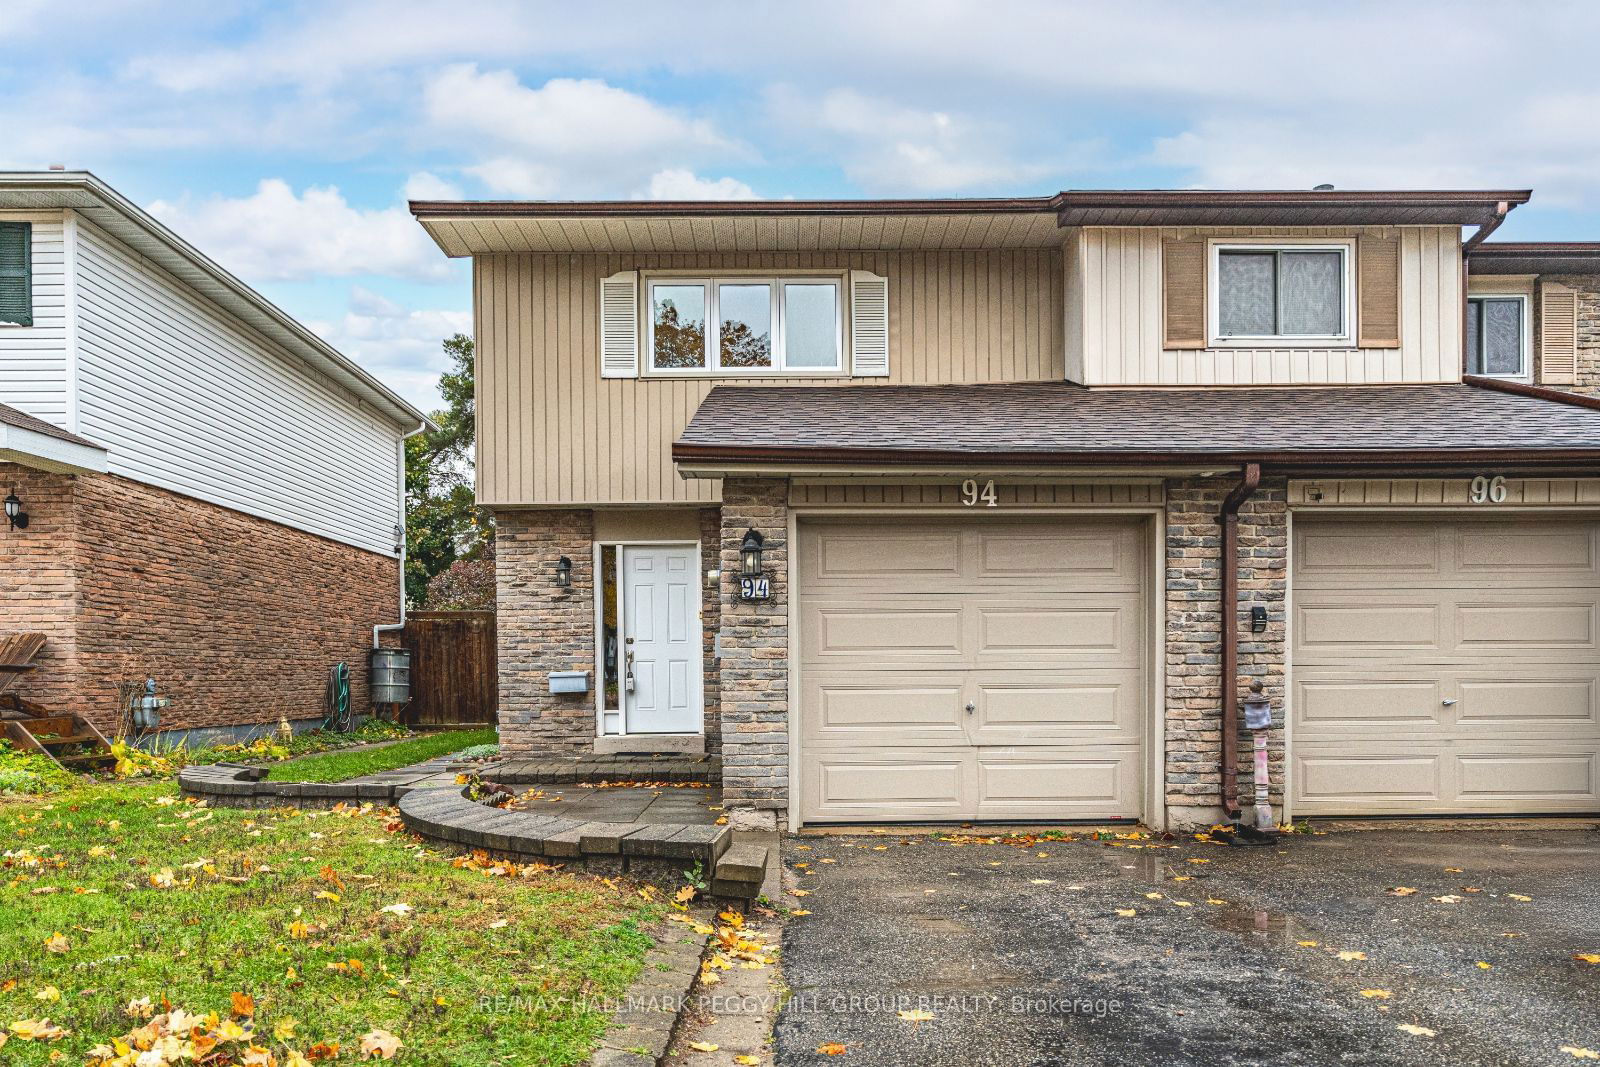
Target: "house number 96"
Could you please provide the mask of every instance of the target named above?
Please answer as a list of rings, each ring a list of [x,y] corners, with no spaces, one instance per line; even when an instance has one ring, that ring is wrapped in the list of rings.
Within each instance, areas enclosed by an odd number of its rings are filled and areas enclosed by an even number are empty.
[[[981,483],[975,479],[967,479],[962,484],[961,489],[963,506],[974,507],[981,501],[986,507],[998,507],[998,500],[994,481],[991,479]]]
[[[1469,497],[1473,504],[1493,503],[1497,504],[1505,501],[1507,497],[1505,478],[1501,476],[1487,477],[1481,475],[1471,479]]]

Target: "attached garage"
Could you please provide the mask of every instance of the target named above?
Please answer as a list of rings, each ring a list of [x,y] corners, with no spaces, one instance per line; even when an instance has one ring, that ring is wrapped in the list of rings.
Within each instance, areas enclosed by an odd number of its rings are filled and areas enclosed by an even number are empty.
[[[1525,814],[1595,812],[1600,803],[1600,522],[1549,515],[1510,517],[1325,517],[1296,514],[1292,557],[1292,794],[1294,815]]]
[[[1136,819],[1141,815],[1143,746],[1150,703],[1150,538],[1148,518],[1127,516],[984,519],[911,517],[801,519],[798,528],[797,583],[800,813],[806,822],[980,820]]]

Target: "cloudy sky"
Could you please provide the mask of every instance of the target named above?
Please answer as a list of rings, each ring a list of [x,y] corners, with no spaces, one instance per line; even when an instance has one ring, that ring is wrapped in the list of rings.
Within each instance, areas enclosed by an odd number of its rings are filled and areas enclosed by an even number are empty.
[[[423,406],[435,407],[440,338],[470,327],[466,266],[444,259],[404,210],[406,197],[681,198],[1003,195],[1098,187],[1533,187],[1536,195],[1498,234],[1506,239],[1600,239],[1600,3],[1527,3],[1071,3],[1042,0],[807,0],[803,3],[537,3],[530,0],[331,0],[226,4],[220,0],[0,0],[0,170],[60,164],[94,171]]]

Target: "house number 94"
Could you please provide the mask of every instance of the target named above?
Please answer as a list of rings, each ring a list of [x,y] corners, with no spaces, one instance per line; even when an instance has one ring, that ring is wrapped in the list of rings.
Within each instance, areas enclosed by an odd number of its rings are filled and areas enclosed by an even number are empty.
[[[998,507],[998,500],[994,480],[991,479],[980,483],[977,479],[966,479],[961,485],[962,502],[964,506],[971,507],[978,505],[981,501],[986,507]]]
[[[1475,504],[1491,503],[1498,504],[1504,502],[1508,496],[1504,476],[1489,477],[1480,475],[1471,480],[1468,499]]]

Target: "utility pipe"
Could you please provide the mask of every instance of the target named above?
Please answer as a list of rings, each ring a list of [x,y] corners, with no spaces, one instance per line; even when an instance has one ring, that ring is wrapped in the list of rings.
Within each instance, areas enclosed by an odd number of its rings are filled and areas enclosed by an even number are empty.
[[[1247,462],[1242,466],[1242,481],[1231,490],[1223,502],[1217,520],[1221,526],[1219,623],[1221,628],[1221,745],[1220,766],[1222,805],[1229,820],[1237,820],[1239,813],[1237,761],[1239,739],[1238,722],[1238,512],[1242,504],[1254,494],[1260,484],[1260,463]]]
[[[399,575],[398,606],[399,621],[391,624],[381,624],[373,626],[372,649],[380,648],[381,634],[403,630],[406,622],[407,603],[406,592],[406,569],[408,550],[408,542],[406,524],[406,484],[405,475],[406,439],[431,429],[431,423],[424,422],[401,436],[397,442],[397,466],[398,510],[399,520],[397,524],[398,536],[397,540]]]

